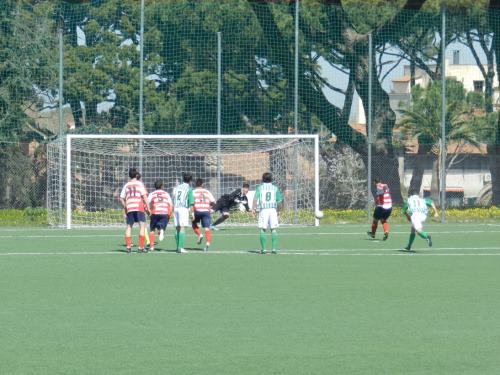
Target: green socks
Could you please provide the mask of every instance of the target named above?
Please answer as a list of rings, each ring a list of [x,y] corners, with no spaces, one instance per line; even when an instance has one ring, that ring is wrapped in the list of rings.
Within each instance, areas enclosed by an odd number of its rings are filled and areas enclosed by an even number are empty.
[[[274,228],[272,231],[271,229],[272,243],[272,250],[276,250],[277,249],[277,245],[278,235],[276,230]]]
[[[179,233],[178,248],[184,248],[185,237],[185,233],[186,232],[182,231],[180,232]]]
[[[430,236],[427,233],[422,231],[423,232],[416,232],[418,233],[412,232],[410,235],[409,239],[408,248],[412,248],[411,247],[416,237],[416,233],[417,234],[423,239],[424,239],[428,240],[426,239]]]
[[[259,235],[261,247],[262,252],[266,252],[266,232],[263,228],[260,231],[260,237]],[[277,247],[278,235],[277,231],[274,229],[271,230],[272,250],[275,251]]]
[[[428,238],[428,234],[427,233],[422,231],[423,232],[420,232],[418,233],[421,238],[426,239]]]
[[[408,248],[412,248],[411,247],[415,239],[416,235],[413,231],[410,235],[409,239]]]
[[[260,238],[261,250],[264,251],[266,250],[266,235],[265,230],[260,229]]]
[[[178,250],[184,247],[185,237],[185,232],[183,231],[176,231],[175,235],[176,245],[176,249]]]

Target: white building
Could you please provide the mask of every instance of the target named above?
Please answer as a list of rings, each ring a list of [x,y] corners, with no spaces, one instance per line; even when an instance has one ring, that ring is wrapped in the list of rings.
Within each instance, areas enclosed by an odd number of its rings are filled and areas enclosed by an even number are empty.
[[[453,205],[459,205],[460,200],[466,203],[471,203],[484,190],[491,180],[488,159],[486,155],[486,146],[479,149],[468,146],[456,149],[456,145],[448,145],[448,155],[460,154],[459,163],[453,165],[447,175],[446,186]],[[445,69],[446,77],[452,78],[462,83],[466,91],[484,93],[485,87],[485,80],[479,67],[475,64],[460,64],[459,57],[459,51],[454,51],[452,62],[445,60]],[[402,117],[399,109],[410,107],[411,101],[411,80],[410,65],[404,65],[403,76],[392,79],[392,85],[389,95],[390,105],[396,115],[396,122]],[[405,156],[400,157],[400,169],[402,173],[401,180],[407,188],[410,183],[416,156],[417,148],[408,147],[405,152]],[[358,128],[366,124],[366,120],[362,100],[356,95],[353,101],[353,106],[349,122],[353,127]],[[430,190],[432,170],[432,158],[426,156],[422,188],[424,192]],[[415,68],[415,84],[425,87],[431,82],[430,76],[423,69]],[[495,69],[493,101],[495,112],[500,106],[500,100],[499,83]],[[437,65],[429,65],[430,71],[435,71]]]

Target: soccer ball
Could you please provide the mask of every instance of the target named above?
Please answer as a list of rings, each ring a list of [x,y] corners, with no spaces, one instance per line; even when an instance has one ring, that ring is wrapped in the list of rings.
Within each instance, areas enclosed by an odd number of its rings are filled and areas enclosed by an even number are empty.
[[[317,219],[321,219],[325,216],[324,215],[323,211],[319,210],[315,212],[315,216]]]

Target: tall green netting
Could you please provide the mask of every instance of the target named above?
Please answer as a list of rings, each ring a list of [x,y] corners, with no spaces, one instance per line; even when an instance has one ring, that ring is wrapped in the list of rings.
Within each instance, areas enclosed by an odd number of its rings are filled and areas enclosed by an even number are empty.
[[[65,133],[139,134],[142,117],[144,134],[254,134],[317,133],[321,134],[321,207],[366,209],[372,198],[370,177],[380,176],[390,185],[395,203],[400,204],[410,190],[416,189],[448,207],[500,205],[498,57],[500,53],[500,11],[485,1],[374,1],[346,0],[340,1],[158,0],[144,1],[144,35],[141,39],[141,1],[131,0],[85,1],[80,4],[59,0],[30,2],[5,1],[0,6],[0,132],[2,171],[0,205],[5,208],[44,207],[46,143]],[[445,70],[446,104],[445,148],[442,139],[442,74]],[[444,21],[439,4],[444,3],[446,58],[440,56]],[[59,47],[63,50],[63,80],[58,83]],[[63,107],[58,108],[60,82],[63,89]],[[144,71],[141,76],[141,43],[144,51]],[[63,34],[63,46],[58,45],[58,30]],[[368,134],[371,101],[371,144]],[[141,114],[141,79],[143,86],[143,110]]]
[[[0,4],[0,209],[22,209],[38,207],[44,207],[46,186],[45,177],[46,164],[45,143],[57,128],[57,103],[57,52],[57,40],[53,25],[53,5],[47,2],[40,3],[5,1]],[[19,218],[19,214],[13,214],[4,224],[13,225]],[[26,211],[26,215],[37,215],[34,211]]]
[[[139,129],[139,104],[140,56],[139,51],[140,33],[140,8],[137,1],[108,0],[110,1],[92,1],[80,4],[61,2],[60,15],[64,33],[64,80],[63,85],[65,102],[71,114],[65,125],[71,131],[82,133],[137,133]]]

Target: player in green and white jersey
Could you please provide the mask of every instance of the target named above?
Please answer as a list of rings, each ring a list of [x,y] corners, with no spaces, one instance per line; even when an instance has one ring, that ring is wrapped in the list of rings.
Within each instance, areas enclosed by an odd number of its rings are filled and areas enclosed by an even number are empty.
[[[267,172],[262,175],[262,184],[257,186],[252,207],[253,207],[252,212],[255,216],[255,211],[259,211],[258,225],[260,229],[260,236],[261,252],[263,255],[266,251],[266,233],[267,228],[271,228],[272,250],[273,255],[277,253],[277,242],[278,214],[277,210],[283,200],[282,194],[277,186],[272,183],[272,173]]]
[[[418,191],[413,191],[408,199],[403,206],[403,211],[407,218],[412,224],[411,231],[408,244],[405,248],[405,250],[410,251],[417,233],[421,238],[425,239],[430,247],[432,246],[432,240],[431,236],[423,230],[423,224],[426,220],[428,212],[428,208],[431,207],[434,213],[434,218],[438,217],[438,212],[436,206],[430,198],[422,198],[418,195]]]
[[[185,227],[190,225],[190,216],[192,213],[192,208],[194,201],[193,191],[190,183],[192,179],[192,175],[188,173],[183,173],[183,182],[174,188],[172,197],[174,209],[173,211],[174,215],[174,224],[176,228],[175,238],[176,240],[176,249],[178,253],[185,253],[184,245],[185,237]]]

